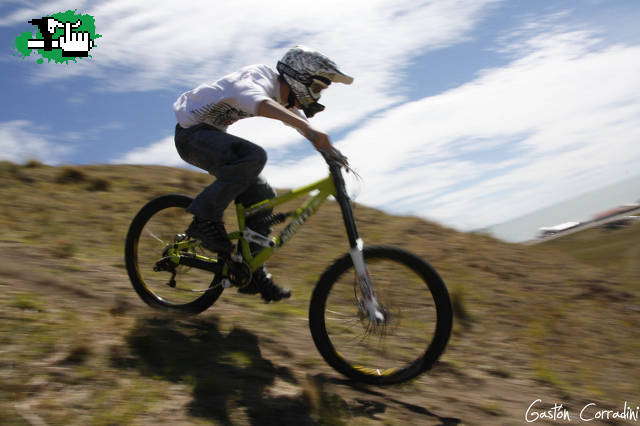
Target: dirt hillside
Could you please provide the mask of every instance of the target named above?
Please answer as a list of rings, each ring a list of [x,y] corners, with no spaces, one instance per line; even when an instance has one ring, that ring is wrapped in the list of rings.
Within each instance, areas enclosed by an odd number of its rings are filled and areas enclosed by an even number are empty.
[[[266,305],[257,297],[226,290],[213,307],[193,319],[179,319],[151,310],[135,294],[124,271],[123,244],[130,220],[145,202],[163,193],[195,194],[211,179],[205,174],[164,167],[109,166],[50,167],[34,162],[20,165],[0,162],[0,424],[63,425],[159,424],[286,425],[327,424],[505,425],[526,424],[527,419],[546,424],[581,423],[580,413],[593,424],[640,424],[632,417],[640,403],[640,281],[637,275],[639,259],[627,255],[640,241],[640,225],[624,231],[629,244],[598,254],[599,263],[567,251],[562,245],[523,246],[503,243],[483,235],[463,234],[414,217],[396,217],[358,205],[354,213],[366,244],[392,244],[413,251],[428,260],[445,280],[454,301],[455,325],[450,344],[438,365],[430,372],[407,384],[382,388],[353,384],[327,366],[315,349],[308,329],[307,308],[313,285],[325,267],[349,249],[336,204],[329,201],[268,265],[275,278],[293,289],[292,300]],[[628,420],[611,418],[624,412]],[[624,253],[625,263],[614,262]],[[602,262],[603,256],[611,256],[612,262]]]

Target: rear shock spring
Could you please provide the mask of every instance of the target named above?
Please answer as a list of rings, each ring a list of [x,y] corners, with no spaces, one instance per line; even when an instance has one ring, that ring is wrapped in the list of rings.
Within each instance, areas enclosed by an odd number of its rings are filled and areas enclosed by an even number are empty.
[[[255,217],[247,219],[247,225],[252,228],[257,228],[257,229],[282,223],[292,214],[289,212],[285,213],[280,213],[270,214],[260,217]]]

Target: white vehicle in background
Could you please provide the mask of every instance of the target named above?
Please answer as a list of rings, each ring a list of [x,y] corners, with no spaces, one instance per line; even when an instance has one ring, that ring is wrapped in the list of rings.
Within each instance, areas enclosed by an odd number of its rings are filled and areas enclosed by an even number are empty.
[[[557,225],[550,227],[543,227],[539,228],[539,237],[542,238],[554,235],[568,230],[577,227],[582,222],[572,221],[571,222],[567,222]]]

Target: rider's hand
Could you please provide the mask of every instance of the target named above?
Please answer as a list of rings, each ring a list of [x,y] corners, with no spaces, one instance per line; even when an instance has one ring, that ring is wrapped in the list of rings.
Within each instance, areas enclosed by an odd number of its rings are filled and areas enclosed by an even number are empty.
[[[316,150],[334,160],[344,166],[348,166],[348,159],[338,150],[332,145],[327,134],[323,132],[316,130],[310,126],[304,131],[304,135],[312,142]]]
[[[305,137],[311,142],[318,151],[333,152],[334,149],[330,141],[329,136],[325,133],[317,130],[311,127],[309,127],[304,133]]]

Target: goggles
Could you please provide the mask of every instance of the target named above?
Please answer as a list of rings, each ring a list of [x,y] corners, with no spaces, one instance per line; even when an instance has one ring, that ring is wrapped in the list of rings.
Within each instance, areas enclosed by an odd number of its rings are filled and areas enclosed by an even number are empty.
[[[330,81],[328,83],[324,81],[317,78],[312,78],[310,82],[307,86],[309,90],[310,95],[315,101],[319,100],[321,96],[321,92],[325,89],[329,87]]]

